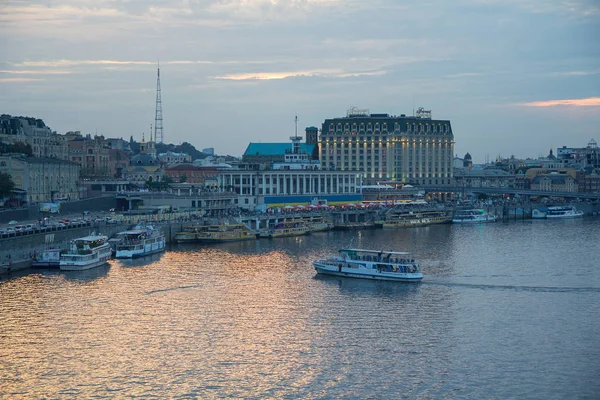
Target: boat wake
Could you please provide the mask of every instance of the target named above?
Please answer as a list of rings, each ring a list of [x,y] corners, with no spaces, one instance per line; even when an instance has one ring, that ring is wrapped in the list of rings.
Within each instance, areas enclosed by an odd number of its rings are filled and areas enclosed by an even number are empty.
[[[190,286],[181,286],[169,288],[161,289],[154,290],[145,292],[146,295],[150,295],[158,293],[168,292],[172,291],[190,289],[194,289],[202,287],[202,285],[192,285]]]
[[[421,283],[421,285],[435,285],[451,287],[462,287],[485,290],[508,290],[517,291],[534,292],[557,293],[568,293],[572,292],[577,293],[583,293],[587,292],[592,293],[600,293],[600,288],[596,287],[578,287],[544,286],[515,285],[505,284],[488,284],[474,283],[452,282],[435,281],[425,278]]]

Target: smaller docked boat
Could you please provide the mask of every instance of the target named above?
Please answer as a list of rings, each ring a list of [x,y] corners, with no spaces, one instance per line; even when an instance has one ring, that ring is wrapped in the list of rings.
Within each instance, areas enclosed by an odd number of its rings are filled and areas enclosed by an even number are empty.
[[[472,223],[482,223],[495,222],[498,220],[498,216],[489,214],[482,209],[468,209],[466,210],[456,210],[452,220],[453,223],[463,223],[467,224]]]
[[[261,238],[273,238],[286,237],[299,236],[306,235],[310,233],[310,226],[303,221],[298,221],[291,220],[278,223],[273,225],[269,228],[259,232],[258,236]]]
[[[313,265],[318,274],[351,277],[364,279],[398,281],[415,282],[421,281],[423,278],[419,263],[414,260],[408,252],[401,252],[355,249],[341,249],[337,255],[314,261]]]
[[[39,254],[35,254],[34,259],[32,266],[34,268],[60,268],[60,261],[61,249],[57,248],[53,248],[51,249],[46,249]]]
[[[256,233],[247,228],[245,224],[222,224],[220,225],[211,225],[206,229],[196,234],[196,241],[203,243],[218,243],[251,240],[256,240]]]
[[[333,230],[334,226],[333,222],[325,219],[321,216],[313,217],[304,219],[305,223],[309,226],[311,232],[319,232]]]
[[[60,256],[60,262],[59,266],[61,270],[78,271],[90,269],[107,263],[111,256],[111,248],[108,242],[108,236],[93,234],[91,235],[75,239],[71,241],[68,251]]]
[[[376,226],[375,222],[371,221],[366,221],[364,222],[344,222],[336,223],[334,227],[335,230],[352,230],[371,229],[376,227]]]
[[[189,243],[198,242],[198,238],[200,233],[204,232],[209,229],[212,225],[190,225],[183,227],[182,231],[177,233],[174,238],[175,242],[180,243]]]
[[[125,258],[137,258],[161,252],[165,250],[165,237],[161,229],[150,225],[139,225],[132,230],[124,231],[117,234],[117,237],[121,237],[122,241],[116,245],[116,250],[115,257],[120,259]]]
[[[403,211],[393,212],[386,220],[382,222],[382,226],[384,229],[388,229],[426,226],[434,224],[443,224],[451,222],[451,217],[445,210],[429,210],[409,211],[405,210]]]
[[[532,218],[537,219],[550,219],[573,218],[582,217],[584,214],[584,212],[576,209],[574,206],[550,206],[552,207],[547,207],[533,210],[532,214]]]

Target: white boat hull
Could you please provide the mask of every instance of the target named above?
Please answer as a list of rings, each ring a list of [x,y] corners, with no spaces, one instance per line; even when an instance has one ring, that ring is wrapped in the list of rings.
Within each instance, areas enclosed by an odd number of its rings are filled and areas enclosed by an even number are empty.
[[[581,217],[585,214],[584,213],[580,211],[572,214],[558,215],[549,215],[551,214],[546,215],[546,218],[549,219],[561,219],[576,218]]]
[[[67,271],[79,271],[91,269],[102,265],[106,264],[110,258],[110,255],[99,258],[99,259],[93,262],[84,264],[78,264],[66,263],[61,261],[60,266],[60,270]]]
[[[490,217],[491,218],[479,219],[453,219],[452,222],[455,223],[469,224],[488,223],[495,222],[497,221],[497,217],[494,218]]]
[[[347,277],[375,280],[395,281],[414,282],[420,282],[423,278],[423,274],[419,272],[415,273],[401,273],[379,272],[376,270],[361,269],[344,267],[337,267],[321,263],[314,260],[313,265],[318,274]]]
[[[115,256],[115,258],[122,259],[138,258],[164,251],[165,249],[165,243],[164,239],[150,244],[145,244],[143,249],[127,250],[121,249],[117,249]]]

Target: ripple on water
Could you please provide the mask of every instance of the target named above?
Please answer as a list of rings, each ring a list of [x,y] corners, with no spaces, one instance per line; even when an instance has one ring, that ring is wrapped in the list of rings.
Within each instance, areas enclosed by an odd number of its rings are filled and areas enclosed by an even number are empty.
[[[570,249],[594,249],[600,236],[597,225],[586,220],[579,224],[494,224],[464,229],[453,225],[395,231],[328,232],[305,237],[207,246],[177,246],[165,254],[135,263],[112,261],[109,266],[82,274],[44,271],[18,275],[0,281],[0,373],[3,377],[0,397],[44,398],[49,397],[121,397],[424,398],[586,398],[600,391],[596,378],[599,367],[597,335],[600,303],[600,275],[592,253]],[[421,260],[426,277],[420,285],[316,276],[310,262],[351,243],[353,247],[410,250]],[[564,254],[569,256],[570,268],[564,268]]]

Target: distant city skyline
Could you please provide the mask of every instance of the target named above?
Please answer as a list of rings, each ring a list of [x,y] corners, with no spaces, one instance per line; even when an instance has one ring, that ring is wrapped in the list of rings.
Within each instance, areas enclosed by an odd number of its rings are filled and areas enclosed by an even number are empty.
[[[453,2],[434,0],[420,4],[389,0],[367,2],[332,0],[279,1],[273,0],[183,1],[51,0],[41,6],[38,2],[7,0],[0,16],[0,47],[4,50],[0,62],[0,113],[41,118],[58,134],[73,130],[140,141],[154,123],[157,62],[160,58],[164,136],[165,143],[191,142],[196,148],[215,147],[215,153],[241,156],[249,142],[286,142],[294,132],[294,116],[298,115],[298,132],[311,125],[321,128],[324,119],[344,116],[351,106],[368,109],[373,113],[411,114],[419,105],[431,110],[435,119],[450,119],[455,138],[455,154],[462,158],[469,151],[475,164],[501,157],[535,158],[563,146],[584,148],[592,138],[600,143],[600,42],[600,5],[594,0],[555,1],[548,4],[529,0],[460,0]]]

